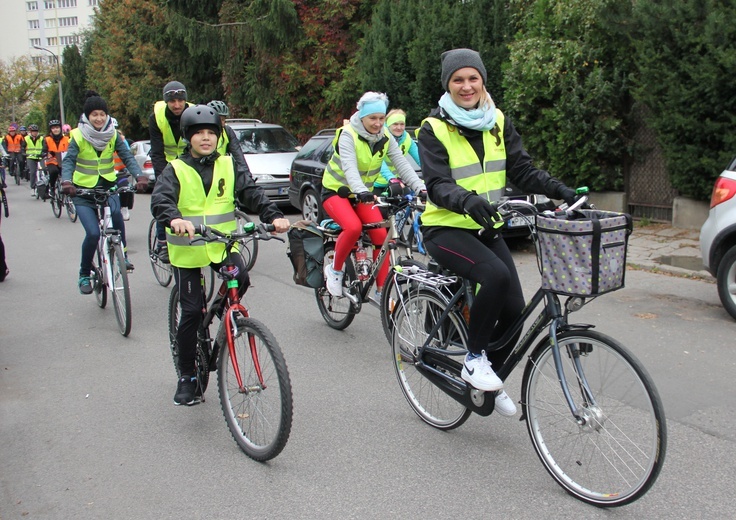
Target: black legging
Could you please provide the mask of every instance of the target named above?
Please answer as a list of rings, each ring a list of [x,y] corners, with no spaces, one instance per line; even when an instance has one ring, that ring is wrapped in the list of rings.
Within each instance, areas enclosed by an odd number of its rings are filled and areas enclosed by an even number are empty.
[[[203,316],[202,312],[203,302],[199,268],[174,268],[175,281],[178,288],[181,308],[181,312],[177,334],[177,341],[179,348],[179,368],[182,375],[194,375],[197,332]],[[230,258],[240,271],[237,277],[239,288],[239,295],[243,295],[249,285],[249,276],[242,257],[238,252],[231,254]],[[218,270],[223,264],[212,263],[212,268]],[[219,278],[215,278],[216,284],[215,291],[219,286]]]
[[[468,350],[477,354],[486,349],[489,342],[499,339],[509,326],[520,314],[525,304],[520,282],[511,254],[503,238],[487,232],[479,237],[476,231],[464,230],[456,228],[434,228],[425,239],[426,249],[439,265],[462,277],[470,280],[480,285],[470,312],[469,337]],[[513,346],[513,342],[507,349],[493,353],[487,352],[489,360],[497,366]]]

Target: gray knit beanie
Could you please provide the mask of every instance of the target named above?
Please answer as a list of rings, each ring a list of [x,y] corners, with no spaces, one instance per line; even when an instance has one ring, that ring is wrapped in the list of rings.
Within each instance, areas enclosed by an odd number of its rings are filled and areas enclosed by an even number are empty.
[[[441,80],[443,88],[447,91],[449,91],[448,85],[451,77],[458,70],[467,67],[476,68],[482,77],[484,85],[487,83],[487,72],[480,56],[478,52],[467,48],[460,48],[444,52],[441,56]]]

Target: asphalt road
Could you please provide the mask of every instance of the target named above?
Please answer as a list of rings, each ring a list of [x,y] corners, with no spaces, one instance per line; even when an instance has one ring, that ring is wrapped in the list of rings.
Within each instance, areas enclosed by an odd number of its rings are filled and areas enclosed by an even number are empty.
[[[497,416],[471,417],[463,427],[447,433],[434,430],[414,416],[398,387],[376,309],[366,308],[345,332],[333,331],[321,320],[311,290],[293,285],[283,243],[263,243],[246,300],[253,314],[273,331],[285,354],[293,382],[295,413],[291,437],[282,455],[263,465],[244,456],[230,436],[213,386],[206,403],[192,407],[175,407],[172,402],[176,379],[167,344],[166,306],[169,290],[156,285],[146,255],[149,195],[138,196],[128,230],[130,256],[137,267],[132,277],[133,327],[128,339],[118,333],[112,308],[98,309],[93,297],[79,295],[76,285],[82,227],[52,216],[49,205],[30,199],[26,187],[9,187],[11,217],[1,223],[11,274],[0,286],[0,519],[57,519],[300,518],[315,519],[552,518],[732,518],[736,417],[734,323],[720,306],[714,284],[638,271],[627,272],[627,288],[596,300],[580,312],[577,321],[593,323],[631,348],[650,371],[663,399],[668,420],[669,444],[664,469],[652,490],[634,505],[602,511],[571,498],[549,477],[535,455],[522,422]],[[528,296],[539,280],[533,256],[515,252]],[[519,399],[520,369],[507,382],[510,396]]]

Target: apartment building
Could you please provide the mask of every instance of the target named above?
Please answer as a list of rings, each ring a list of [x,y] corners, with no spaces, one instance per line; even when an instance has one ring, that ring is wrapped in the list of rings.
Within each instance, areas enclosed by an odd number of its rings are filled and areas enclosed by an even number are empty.
[[[52,54],[61,57],[64,47],[80,42],[80,33],[92,23],[95,8],[102,0],[1,0],[0,5],[0,14],[4,23],[3,36],[0,40],[0,58],[7,63],[14,58],[26,55],[35,60],[54,61]]]

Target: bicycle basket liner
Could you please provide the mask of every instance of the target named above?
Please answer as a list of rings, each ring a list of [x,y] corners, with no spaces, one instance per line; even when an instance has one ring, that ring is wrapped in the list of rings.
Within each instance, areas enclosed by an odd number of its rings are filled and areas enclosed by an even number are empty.
[[[542,287],[559,294],[579,296],[594,296],[622,288],[624,283],[628,237],[633,229],[631,215],[613,212],[593,210],[580,210],[571,215],[563,215],[559,217],[549,217],[537,214],[536,221]]]
[[[292,264],[294,272],[293,279],[296,284],[319,289],[324,284],[323,273],[324,250],[323,245],[323,234],[313,222],[307,220],[303,220],[292,224],[287,234],[289,241],[289,245],[287,249],[287,254]]]

